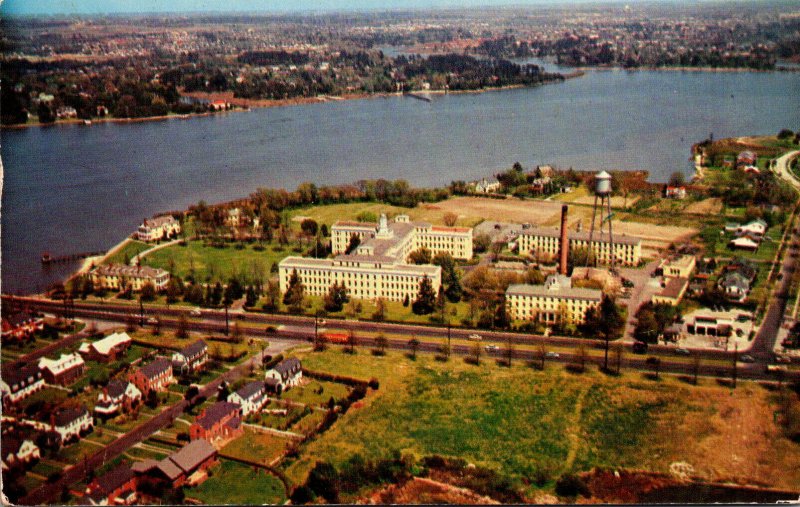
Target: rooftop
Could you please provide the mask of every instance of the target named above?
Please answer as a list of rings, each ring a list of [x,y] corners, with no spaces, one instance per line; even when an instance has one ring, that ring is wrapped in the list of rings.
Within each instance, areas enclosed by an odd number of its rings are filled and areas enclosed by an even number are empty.
[[[557,238],[561,237],[559,228],[549,228],[539,227],[521,231],[520,235],[552,237]],[[618,244],[635,245],[642,243],[640,238],[622,234],[614,234],[614,243]],[[568,240],[588,241],[591,232],[583,231],[568,231]],[[593,242],[607,243],[608,241],[597,232],[592,239]]]
[[[202,414],[195,420],[196,423],[205,429],[210,429],[223,418],[238,411],[240,407],[236,404],[224,401],[219,401],[204,410]]]
[[[159,358],[141,367],[139,371],[148,379],[152,379],[156,377],[166,371],[171,367],[171,362],[164,358]]]
[[[95,273],[102,276],[115,276],[138,277],[156,278],[170,274],[166,271],[159,268],[152,268],[148,266],[132,266],[121,264],[108,264],[98,266],[92,271]]]
[[[129,335],[123,332],[124,333],[114,333],[90,344],[86,343],[82,344],[78,351],[85,353],[89,351],[89,347],[92,346],[95,350],[101,354],[106,355],[115,347],[122,344],[131,343],[131,339]]]

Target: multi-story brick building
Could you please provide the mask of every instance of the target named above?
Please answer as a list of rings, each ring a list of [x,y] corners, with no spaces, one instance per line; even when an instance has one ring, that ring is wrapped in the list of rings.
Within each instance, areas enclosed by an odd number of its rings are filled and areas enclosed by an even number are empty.
[[[144,220],[142,224],[138,228],[134,235],[139,241],[154,241],[177,236],[181,230],[180,222],[170,215],[166,215],[158,217]]]
[[[608,240],[607,234],[602,235],[597,232],[589,242],[590,233],[586,231],[578,232],[568,232],[569,250],[580,249],[585,249],[591,252],[599,264],[609,264],[613,256],[616,263],[627,266],[637,266],[641,259],[641,239],[621,234],[613,236],[613,246]],[[555,228],[533,228],[522,231],[518,238],[519,252],[539,258],[556,258],[560,250],[560,231]]]
[[[148,266],[131,266],[120,264],[109,264],[98,266],[91,271],[92,282],[96,288],[122,291],[129,287],[134,291],[140,291],[146,283],[151,283],[157,291],[165,290],[170,280],[170,274],[165,270],[158,268],[152,268]]]
[[[130,374],[129,379],[145,396],[151,391],[164,391],[173,380],[172,362],[165,358],[158,358]]]
[[[511,320],[531,320],[549,324],[561,323],[564,318],[568,323],[579,324],[584,322],[588,310],[599,305],[602,299],[602,291],[594,289],[582,288],[573,288],[570,279],[563,275],[550,275],[543,285],[518,284],[510,285],[506,292],[506,309]]]
[[[84,374],[86,368],[84,360],[75,352],[70,354],[63,354],[57,359],[41,358],[38,363],[39,368],[42,372],[43,377],[46,383],[64,386],[68,385],[74,382]]]

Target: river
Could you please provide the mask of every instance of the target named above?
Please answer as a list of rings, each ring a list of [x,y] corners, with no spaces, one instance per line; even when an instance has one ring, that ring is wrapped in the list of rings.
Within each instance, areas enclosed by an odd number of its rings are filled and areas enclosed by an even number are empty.
[[[257,187],[294,187],[304,180],[320,184],[352,182],[364,178],[404,178],[414,186],[443,185],[457,179],[469,180],[491,175],[519,160],[524,166],[545,164],[582,169],[648,169],[652,181],[665,181],[674,170],[690,173],[689,146],[713,133],[715,137],[776,133],[782,128],[800,129],[800,73],[625,71],[598,71],[561,83],[528,89],[436,96],[431,103],[401,97],[379,98],[265,109],[180,120],[126,124],[101,123],[1,131],[0,146],[4,168],[2,207],[2,292],[23,293],[42,290],[77,267],[75,262],[43,269],[38,260],[44,250],[56,255],[109,248],[135,229],[142,219],[160,211],[181,209],[202,199],[214,202],[245,196]]]

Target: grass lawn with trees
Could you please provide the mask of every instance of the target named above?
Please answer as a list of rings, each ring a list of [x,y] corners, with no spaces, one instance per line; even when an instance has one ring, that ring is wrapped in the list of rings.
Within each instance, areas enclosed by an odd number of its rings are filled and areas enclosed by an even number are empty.
[[[785,488],[800,482],[800,444],[784,437],[779,425],[773,421],[777,395],[755,384],[741,383],[735,391],[708,380],[696,387],[669,376],[654,382],[638,372],[625,373],[620,377],[608,377],[592,369],[581,375],[568,373],[559,365],[547,365],[543,373],[517,360],[509,369],[484,356],[479,366],[469,365],[457,356],[444,364],[422,353],[415,362],[396,351],[379,358],[361,350],[355,355],[346,354],[338,347],[323,352],[309,352],[302,355],[303,364],[310,369],[381,381],[379,390],[367,396],[362,407],[352,409],[329,430],[300,450],[300,459],[285,462],[287,475],[298,484],[318,460],[339,465],[357,453],[367,459],[386,458],[394,451],[422,456],[433,454],[460,457],[477,465],[492,468],[518,482],[543,476],[546,489],[564,472],[588,470],[595,466],[633,468],[668,473],[671,462],[689,462],[700,477],[711,480],[743,479]],[[730,448],[737,447],[738,462],[730,461]]]
[[[185,279],[192,273],[198,282],[227,282],[234,274],[249,279],[259,278],[264,281],[268,279],[271,266],[289,255],[302,255],[293,251],[292,246],[281,246],[276,242],[265,244],[263,252],[256,250],[257,244],[242,244],[241,250],[233,243],[220,247],[208,245],[201,241],[188,241],[186,246],[178,244],[153,252],[142,259],[142,264],[167,270],[172,274]]]
[[[112,255],[108,257],[104,263],[107,264],[127,264],[138,254],[155,246],[156,245],[136,240],[129,239],[125,245]]]
[[[186,498],[198,499],[205,504],[216,505],[236,504],[245,505],[282,504],[286,499],[286,495],[283,485],[279,479],[266,471],[223,459],[220,465],[211,469],[211,477],[202,484],[195,488],[185,488]]]

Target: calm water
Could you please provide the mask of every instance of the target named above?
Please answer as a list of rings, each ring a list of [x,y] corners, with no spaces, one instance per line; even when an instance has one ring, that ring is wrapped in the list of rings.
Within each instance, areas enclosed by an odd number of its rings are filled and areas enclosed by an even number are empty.
[[[675,170],[689,171],[689,145],[713,133],[715,137],[775,133],[782,128],[800,129],[800,73],[699,73],[610,71],[589,73],[584,77],[533,89],[436,97],[431,103],[399,97],[266,109],[201,118],[123,125],[65,126],[2,132],[0,140],[4,171],[2,206],[2,290],[16,293],[41,290],[76,266],[66,264],[45,272],[37,261],[44,250],[57,254],[110,248],[133,230],[143,218],[159,211],[181,209],[201,199],[213,202],[244,196],[259,186],[294,188],[299,182],[344,183],[364,178],[405,178],[413,185],[444,185],[455,179],[476,179],[520,161],[523,165],[548,164],[579,169],[647,169],[653,181],[663,181]]]

